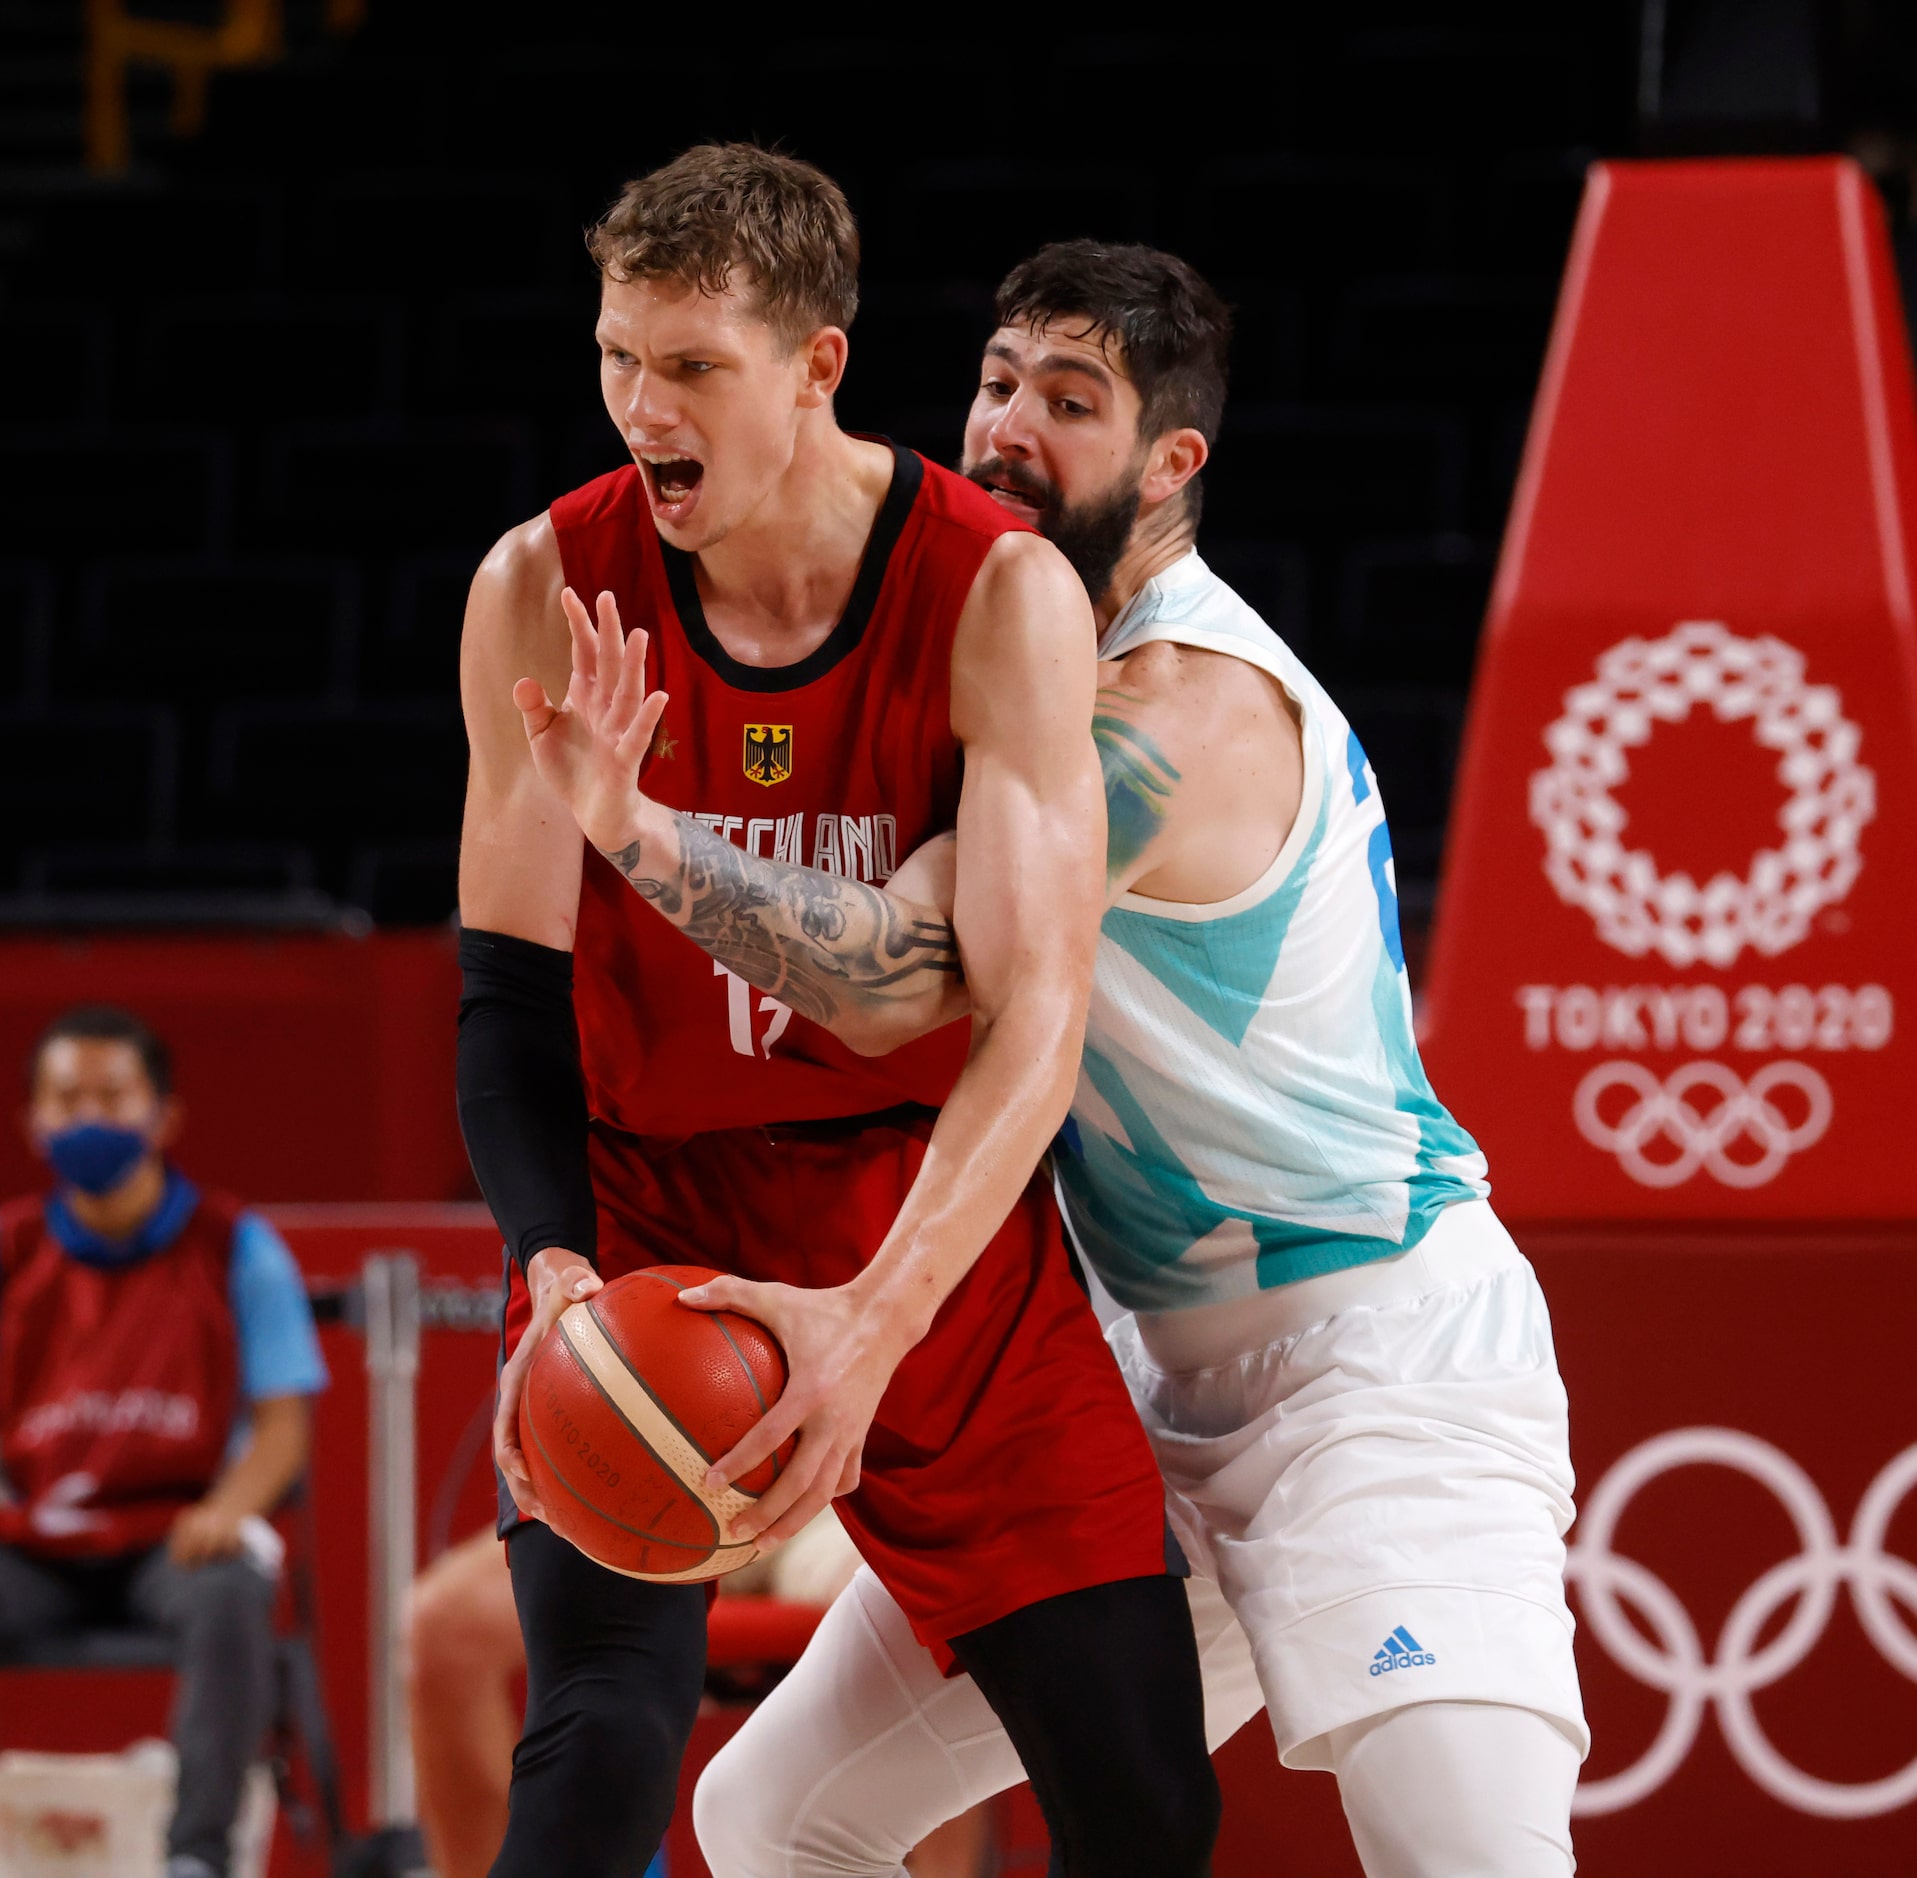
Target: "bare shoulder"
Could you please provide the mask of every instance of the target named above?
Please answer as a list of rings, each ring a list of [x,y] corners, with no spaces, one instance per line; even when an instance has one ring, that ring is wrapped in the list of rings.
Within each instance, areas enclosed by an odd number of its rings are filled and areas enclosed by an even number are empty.
[[[992,543],[974,579],[956,627],[952,651],[953,728],[965,743],[998,730],[1023,739],[1088,723],[1094,680],[1096,631],[1089,602],[1074,570],[1051,544],[1032,534],[1007,533]]]
[[[1041,536],[1021,530],[999,535],[985,555],[968,596],[965,615],[1022,616],[1029,606],[1068,611],[1074,624],[1083,622],[1092,638],[1090,605],[1078,576],[1060,551]]]
[[[471,583],[462,633],[461,670],[470,719],[476,686],[486,693],[487,716],[500,715],[504,722],[512,682],[523,675],[538,678],[555,697],[563,694],[570,671],[569,638],[560,599],[565,580],[558,543],[548,515],[543,513],[506,532],[483,559]]]
[[[1299,736],[1296,715],[1282,687],[1263,670],[1236,656],[1155,640],[1118,659],[1099,663],[1099,708],[1124,718],[1136,730],[1149,736],[1166,757],[1181,768],[1203,761],[1212,751],[1228,752],[1235,767],[1242,763],[1248,748],[1274,743],[1296,750]]]
[[[466,636],[487,641],[512,635],[551,611],[544,623],[563,637],[564,621],[557,602],[565,580],[558,543],[549,515],[543,512],[503,534],[481,562],[470,587],[465,626]]]

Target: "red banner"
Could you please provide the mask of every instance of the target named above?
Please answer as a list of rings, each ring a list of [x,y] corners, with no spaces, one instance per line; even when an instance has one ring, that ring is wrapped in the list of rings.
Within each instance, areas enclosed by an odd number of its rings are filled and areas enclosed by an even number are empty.
[[[1424,1043],[1436,1086],[1487,1150],[1498,1203],[1508,1219],[1877,1219],[1917,1217],[1917,1167],[1903,1136],[1917,980],[1909,938],[1917,909],[1917,644],[1909,589],[1917,440],[1903,323],[1878,204],[1855,165],[1838,160],[1597,165],[1586,193],[1480,656],[1427,988]]]

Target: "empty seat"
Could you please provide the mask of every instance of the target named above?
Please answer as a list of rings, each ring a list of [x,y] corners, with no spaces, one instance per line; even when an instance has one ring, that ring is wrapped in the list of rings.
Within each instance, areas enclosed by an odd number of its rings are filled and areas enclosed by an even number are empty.
[[[909,166],[893,180],[885,205],[885,251],[889,263],[937,278],[996,280],[1047,241],[1086,236],[1112,241],[1153,241],[1157,235],[1155,206],[1161,181],[1155,166],[1124,167],[1115,162],[1058,165],[992,157]]]
[[[32,563],[0,563],[0,705],[21,705],[42,700],[46,687],[48,654],[52,631],[54,582],[51,568]]]
[[[311,893],[316,870],[311,852],[289,844],[192,845],[176,848],[134,848],[115,844],[79,843],[28,848],[20,860],[20,884],[27,892],[52,895],[175,894],[281,897]]]
[[[22,849],[72,841],[110,842],[132,846],[165,841],[172,830],[177,770],[178,731],[171,713],[154,709],[98,707],[62,711],[0,707],[0,873],[13,876]]]
[[[480,409],[587,411],[599,408],[598,350],[594,334],[598,303],[590,266],[581,254],[575,291],[475,293],[447,301],[426,320],[426,341],[422,349],[422,389],[434,407],[461,415]]]
[[[1202,529],[1199,546],[1202,557],[1264,620],[1293,651],[1308,656],[1308,560],[1305,550],[1296,543],[1244,541],[1216,537],[1209,527]]]
[[[227,567],[152,563],[108,565],[86,580],[79,632],[57,644],[52,664],[55,695],[70,698],[196,700],[209,697],[224,703],[241,697],[319,697],[343,692],[351,681],[357,578],[350,564],[253,563]]]
[[[1207,479],[1208,524],[1218,533],[1256,538],[1329,530],[1354,535],[1445,531],[1459,526],[1465,491],[1466,431],[1462,418],[1441,410],[1347,406],[1282,405],[1228,407],[1214,469]]]
[[[35,424],[76,424],[92,422],[106,413],[110,334],[106,309],[95,305],[0,307],[0,358],[5,360],[4,410],[8,422]]]
[[[1347,551],[1341,572],[1338,612],[1341,658],[1390,683],[1430,681],[1459,687],[1468,683],[1493,571],[1494,557],[1489,545],[1462,536],[1447,535],[1406,540],[1363,543]]]
[[[925,288],[883,280],[863,291],[845,383],[837,400],[841,419],[849,428],[885,433],[904,443],[902,416],[912,412],[911,427],[946,440],[938,460],[949,460],[958,453],[948,413],[960,411],[976,382],[984,344],[993,331],[992,294],[982,282]],[[929,422],[922,415],[928,408],[915,402],[930,390],[945,398]]]
[[[1463,704],[1462,693],[1441,693],[1415,688],[1333,687],[1337,701],[1355,730],[1373,766],[1388,814],[1400,891],[1409,882],[1434,880],[1440,859]]]
[[[1225,275],[1213,282],[1233,310],[1233,335],[1230,358],[1230,392],[1234,404],[1295,401],[1306,386],[1307,318],[1304,296],[1296,290],[1251,280],[1241,283]]]
[[[458,841],[448,840],[371,844],[355,849],[348,878],[348,897],[354,906],[365,910],[378,925],[439,925],[451,919],[457,907]]]
[[[279,260],[283,231],[281,197],[274,186],[264,181],[173,179],[164,189],[138,178],[63,194],[56,213],[43,214],[35,252],[35,275],[42,280],[94,281],[107,269],[121,282],[192,280],[201,292],[251,289],[267,284]]]
[[[569,277],[591,280],[590,264],[579,257],[578,218],[549,180],[538,176],[488,176],[467,171],[397,170],[331,178],[319,186],[312,205],[313,265],[335,282],[360,286],[443,289],[450,273],[465,263],[459,251],[482,257],[483,276],[520,287],[559,285]]]
[[[226,839],[287,840],[320,845],[454,838],[457,833],[466,777],[466,745],[456,702],[427,704],[234,706],[214,720],[209,771],[209,818]]]
[[[231,481],[229,448],[223,439],[202,435],[121,429],[107,436],[78,437],[62,431],[12,429],[0,433],[0,487],[7,490],[7,523],[14,540],[31,545],[35,554],[85,560],[108,554],[195,554],[210,550],[228,523]]]
[[[1370,281],[1351,286],[1344,295],[1334,356],[1347,380],[1355,385],[1413,387],[1432,396],[1448,397],[1479,383],[1530,388],[1536,381],[1548,335],[1554,295],[1551,281],[1494,281],[1453,277]]]
[[[330,551],[347,541],[360,550],[412,551],[464,544],[477,560],[505,529],[527,518],[535,508],[529,439],[517,425],[476,423],[313,425],[285,429],[269,441],[261,523],[280,540]]]
[[[1200,165],[1189,181],[1194,251],[1232,257],[1231,271],[1246,278],[1294,282],[1323,275],[1375,272],[1381,252],[1399,257],[1399,266],[1428,265],[1441,258],[1450,223],[1450,182],[1434,166],[1311,156],[1272,156],[1223,159]]]
[[[398,397],[401,347],[399,310],[386,302],[354,303],[303,299],[279,301],[251,297],[178,301],[154,308],[143,322],[138,353],[137,405],[150,416],[254,422],[278,408],[277,386],[296,381],[300,406],[337,419],[371,415],[393,404]]]

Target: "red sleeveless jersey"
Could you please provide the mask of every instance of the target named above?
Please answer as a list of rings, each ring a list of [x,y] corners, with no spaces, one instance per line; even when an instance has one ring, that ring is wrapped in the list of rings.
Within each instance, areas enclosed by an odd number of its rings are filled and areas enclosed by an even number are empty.
[[[894,474],[842,618],[818,649],[793,665],[765,669],[732,660],[706,625],[691,557],[661,542],[635,467],[613,472],[558,500],[550,509],[567,583],[587,599],[611,591],[626,629],[650,632],[648,682],[671,696],[642,779],[652,799],[693,816],[746,850],[879,884],[917,845],[955,825],[962,757],[949,720],[953,632],[980,566],[996,539],[1020,526],[969,481],[895,446]],[[826,1119],[945,1099],[966,1055],[970,1028],[962,1022],[882,1059],[858,1057],[820,1027],[728,973],[647,905],[611,864],[587,848],[576,937],[574,994],[588,1098],[593,1114],[630,1133],[675,1136],[764,1122]]]
[[[228,1287],[233,1234],[242,1209],[235,1199],[204,1192],[179,1237],[161,1251],[123,1269],[100,1269],[67,1256],[47,1225],[43,1200],[21,1200],[0,1209],[0,1459],[13,1500],[0,1506],[0,1542],[46,1556],[107,1557],[161,1543],[180,1511],[202,1498],[220,1471],[240,1404],[240,1358]]]

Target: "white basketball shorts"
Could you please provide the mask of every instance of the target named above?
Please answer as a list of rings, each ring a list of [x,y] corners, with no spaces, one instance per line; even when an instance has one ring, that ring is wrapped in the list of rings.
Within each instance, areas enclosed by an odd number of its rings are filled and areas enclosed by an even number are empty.
[[[1537,1711],[1588,1751],[1563,1582],[1565,1533],[1573,1517],[1566,1397],[1556,1364],[1547,1308],[1532,1269],[1484,1200],[1449,1207],[1413,1251],[1223,1306],[1147,1320],[1118,1316],[1108,1333],[1166,1477],[1170,1518],[1194,1566],[1193,1603],[1206,1658],[1208,1730],[1215,1741],[1250,1716],[1261,1693],[1287,1766],[1325,1768],[1324,1736],[1410,1702],[1493,1702]],[[1237,1661],[1216,1594],[1248,1640],[1249,1664]],[[1236,1354],[1218,1335],[1234,1326]]]

